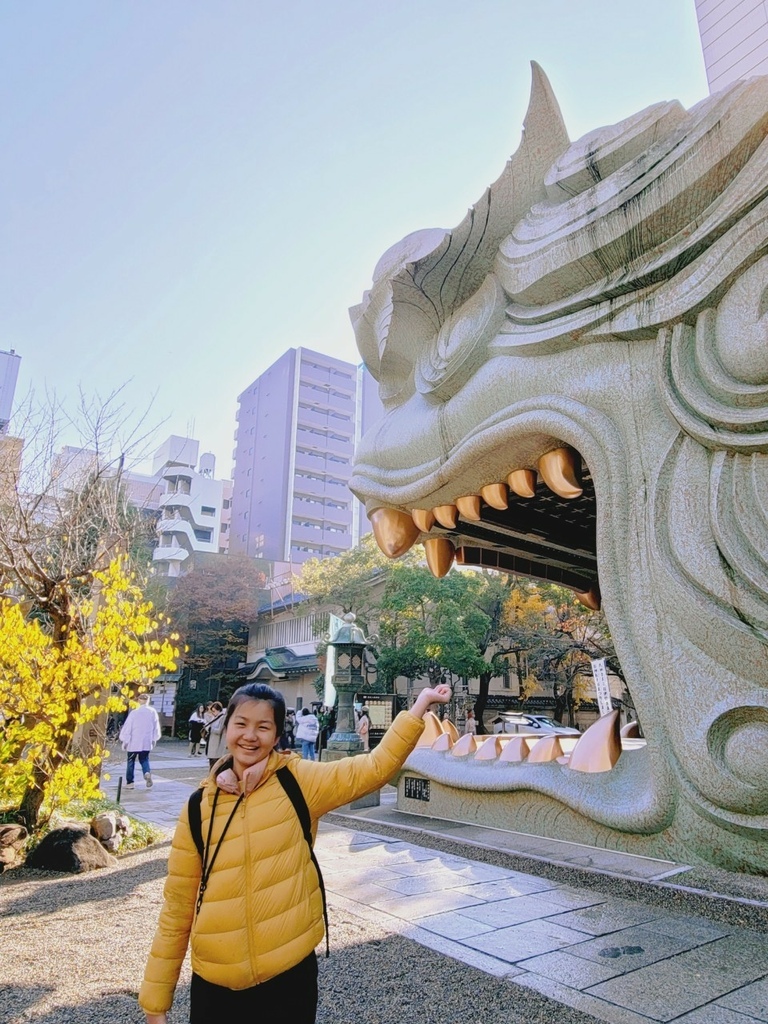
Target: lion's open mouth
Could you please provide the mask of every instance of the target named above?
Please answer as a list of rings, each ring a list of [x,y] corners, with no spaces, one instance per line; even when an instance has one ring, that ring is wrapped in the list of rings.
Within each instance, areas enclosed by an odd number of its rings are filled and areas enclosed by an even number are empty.
[[[445,575],[453,563],[482,566],[563,585],[575,591],[588,607],[599,608],[596,536],[596,499],[591,473],[579,455],[572,448],[562,447],[548,452],[539,459],[537,468],[512,469],[505,481],[486,484],[477,493],[457,495],[453,502],[411,510],[412,527],[399,510],[382,508],[373,511],[371,519],[377,542],[385,553],[399,554],[421,534],[430,570],[438,577]]]

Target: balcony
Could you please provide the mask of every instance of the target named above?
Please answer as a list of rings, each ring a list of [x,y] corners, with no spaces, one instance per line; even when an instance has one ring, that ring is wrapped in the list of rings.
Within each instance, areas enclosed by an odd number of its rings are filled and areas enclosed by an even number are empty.
[[[323,384],[330,384],[331,378],[329,369],[323,368],[318,369],[310,365],[309,363],[302,360],[300,366],[300,380],[315,382]]]
[[[189,557],[189,552],[184,548],[177,545],[173,546],[159,547],[154,549],[153,554],[153,562],[182,562]]]
[[[195,547],[197,543],[192,525],[186,520],[179,518],[162,518],[157,525],[157,531],[162,535],[171,534],[186,537],[189,541],[191,549]]]
[[[297,420],[299,427],[303,425],[326,429],[329,425],[327,412],[323,409],[311,409],[299,408]],[[321,397],[319,393],[315,393],[317,398]]]
[[[162,508],[171,507],[189,508],[194,500],[191,495],[179,492],[167,493],[162,496],[159,503]]]

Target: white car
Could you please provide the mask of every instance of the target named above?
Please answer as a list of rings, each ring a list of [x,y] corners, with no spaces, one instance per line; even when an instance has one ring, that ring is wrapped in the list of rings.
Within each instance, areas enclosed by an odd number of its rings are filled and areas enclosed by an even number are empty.
[[[543,715],[513,712],[500,712],[493,722],[494,733],[507,733],[527,735],[572,735],[577,736],[581,735],[577,729],[564,726]]]

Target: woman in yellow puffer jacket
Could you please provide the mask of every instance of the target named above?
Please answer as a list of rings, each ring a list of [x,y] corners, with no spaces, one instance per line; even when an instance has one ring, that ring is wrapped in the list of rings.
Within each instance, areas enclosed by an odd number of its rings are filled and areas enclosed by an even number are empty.
[[[314,1024],[317,1004],[317,962],[314,950],[324,935],[323,904],[317,873],[297,813],[276,772],[285,765],[297,780],[311,817],[313,834],[320,816],[381,787],[399,770],[424,729],[423,717],[431,703],[447,703],[452,693],[447,685],[421,691],[411,711],[399,714],[373,753],[331,762],[313,762],[274,748],[284,726],[285,704],[281,694],[262,684],[248,684],[235,692],[227,709],[225,728],[230,757],[218,763],[206,783],[200,809],[205,855],[201,861],[189,824],[187,807],[183,810],[173,840],[161,914],[138,999],[149,1024],[165,1024],[189,941],[192,955],[191,1024],[211,1024],[233,1013],[243,1013],[243,1020],[267,1018],[271,1013],[289,1014],[292,1024]]]

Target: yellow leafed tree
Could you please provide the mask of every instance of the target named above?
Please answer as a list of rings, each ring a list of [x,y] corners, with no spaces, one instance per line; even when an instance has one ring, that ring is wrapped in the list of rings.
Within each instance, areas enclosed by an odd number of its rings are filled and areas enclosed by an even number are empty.
[[[71,598],[69,620],[63,631],[51,629],[44,617],[27,617],[24,606],[8,598],[0,598],[0,807],[18,810],[28,828],[34,829],[41,818],[74,798],[87,799],[98,794],[98,770],[107,752],[98,742],[83,755],[73,747],[74,734],[106,711],[123,711],[138,685],[145,686],[162,672],[173,670],[178,653],[173,634],[163,637],[164,619],[144,597],[128,567],[127,557],[116,557],[103,571],[94,573],[94,586]]]

